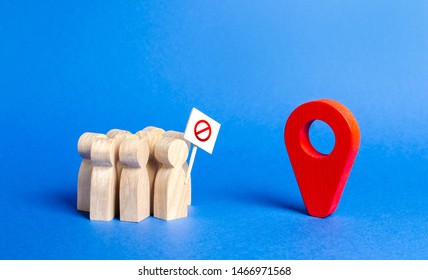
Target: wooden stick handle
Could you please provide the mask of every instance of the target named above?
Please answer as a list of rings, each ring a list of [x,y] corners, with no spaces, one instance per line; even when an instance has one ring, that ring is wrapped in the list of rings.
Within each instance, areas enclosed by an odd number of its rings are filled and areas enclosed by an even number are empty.
[[[186,176],[185,183],[187,183],[190,177],[191,172],[194,162],[196,154],[197,148],[199,148],[195,145],[193,145],[193,146],[190,159],[189,165]]]

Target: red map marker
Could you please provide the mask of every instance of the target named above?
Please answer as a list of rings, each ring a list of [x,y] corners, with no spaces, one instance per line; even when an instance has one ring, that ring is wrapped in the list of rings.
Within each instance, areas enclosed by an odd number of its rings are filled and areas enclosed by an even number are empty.
[[[285,143],[294,172],[307,210],[309,215],[322,218],[326,217],[333,213],[337,207],[360,145],[360,133],[357,121],[350,111],[343,105],[336,101],[324,99],[303,104],[294,110],[288,119],[285,127],[284,136]],[[331,153],[327,155],[319,152],[311,145],[309,138],[309,129],[314,120],[320,120],[328,124],[334,133],[336,141],[335,145]]]

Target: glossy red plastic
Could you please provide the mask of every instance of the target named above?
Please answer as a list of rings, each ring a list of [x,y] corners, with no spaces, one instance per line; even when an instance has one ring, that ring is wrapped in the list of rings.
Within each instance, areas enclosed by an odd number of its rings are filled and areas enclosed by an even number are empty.
[[[309,215],[322,218],[329,216],[336,210],[351,170],[360,145],[360,132],[357,121],[349,109],[337,101],[324,99],[302,104],[292,112],[286,123],[284,134],[285,145],[307,210]],[[335,137],[335,145],[331,153],[327,155],[319,152],[311,145],[309,138],[309,129],[314,120],[319,120],[328,124],[334,133]]]

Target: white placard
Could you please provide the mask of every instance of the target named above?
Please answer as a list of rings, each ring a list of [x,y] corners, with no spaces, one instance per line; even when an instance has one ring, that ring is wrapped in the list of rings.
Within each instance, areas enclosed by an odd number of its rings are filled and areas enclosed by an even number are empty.
[[[221,126],[218,122],[209,117],[197,109],[193,108],[190,115],[186,128],[184,135],[184,138],[199,148],[200,148],[211,154],[214,148],[215,143]]]

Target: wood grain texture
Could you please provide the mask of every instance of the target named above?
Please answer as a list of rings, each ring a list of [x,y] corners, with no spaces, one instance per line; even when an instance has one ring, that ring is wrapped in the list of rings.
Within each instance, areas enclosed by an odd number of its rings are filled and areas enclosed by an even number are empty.
[[[116,141],[118,146],[120,147],[121,143],[125,140],[127,136],[131,135],[133,134],[128,131],[119,129],[112,129],[106,134],[108,138],[115,139]],[[122,164],[120,163],[118,155],[117,156],[116,169],[117,173],[117,177],[120,178],[121,173],[122,169]]]
[[[139,222],[150,215],[150,190],[148,173],[146,167],[149,156],[149,145],[147,139],[141,139],[135,135],[127,137],[121,144],[119,151],[119,158],[123,168],[120,180],[120,221]]]
[[[79,169],[78,178],[77,204],[77,209],[81,211],[90,212],[90,201],[91,181],[92,169],[91,152],[91,148],[94,138],[106,138],[106,136],[101,134],[88,132],[83,134],[82,134],[78,141],[78,151],[82,159],[82,161]]]
[[[293,111],[286,123],[284,134],[284,139],[291,163],[306,207],[309,214],[316,217],[326,217],[334,212],[339,202],[360,145],[360,133],[357,121],[349,109],[337,101],[324,99],[322,100],[312,101],[301,105]],[[335,145],[331,153],[327,155],[319,152],[311,145],[309,138],[309,129],[314,120],[320,120],[328,124],[334,133],[335,137]]]
[[[118,146],[115,139],[103,138],[97,138],[93,140],[91,148],[91,158],[93,167],[92,171],[91,182],[90,209],[90,219],[93,220],[109,221],[113,219],[115,215],[116,199],[116,195],[118,183],[117,174],[115,164],[117,162]]]
[[[164,130],[153,126],[149,126],[138,132],[136,134],[139,138],[147,141],[149,145],[149,159],[147,165],[147,170],[149,178],[151,200],[150,198],[150,213],[153,214],[153,210],[154,188],[154,183],[157,171],[160,165],[154,155],[155,149],[158,142],[162,137],[165,132]]]
[[[118,129],[111,129],[111,130],[106,133],[108,134],[106,134],[108,138],[115,138],[115,140],[118,135],[124,135],[122,134],[127,135],[132,134],[132,133],[126,130]]]
[[[184,133],[170,130],[165,133],[164,136],[183,140],[187,144],[188,148],[189,152],[190,150],[190,143],[188,140],[184,139]],[[187,199],[186,200],[188,205],[191,205],[191,175],[189,175],[189,179],[186,181],[185,179],[185,186],[187,189],[188,194],[189,194]],[[183,169],[185,173],[186,175],[189,167],[189,166],[186,160],[183,165]]]
[[[117,153],[115,158],[116,158],[115,168],[117,173],[117,180],[118,182],[116,188],[116,194],[115,203],[116,215],[119,215],[119,186],[121,175],[122,170],[123,168],[121,163],[119,160],[119,149],[121,144],[128,136],[133,135],[133,134],[126,130],[116,129],[112,129],[106,134],[109,138],[117,140],[115,141],[117,146],[115,150]]]
[[[155,151],[155,158],[162,164],[156,175],[154,191],[154,216],[161,219],[170,220],[187,217],[188,204],[187,199],[189,195],[188,190],[184,185],[185,173],[182,166],[187,158],[189,150],[187,144],[182,140],[169,137],[162,137],[156,146]]]

